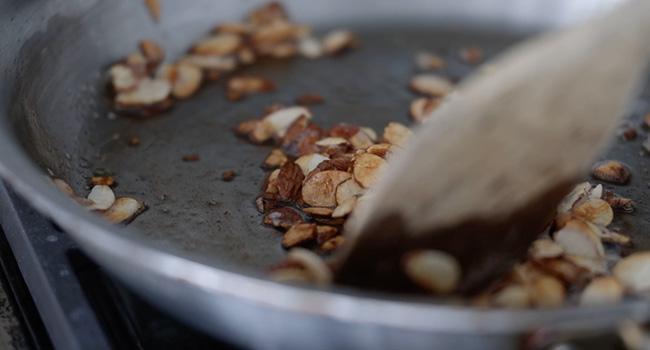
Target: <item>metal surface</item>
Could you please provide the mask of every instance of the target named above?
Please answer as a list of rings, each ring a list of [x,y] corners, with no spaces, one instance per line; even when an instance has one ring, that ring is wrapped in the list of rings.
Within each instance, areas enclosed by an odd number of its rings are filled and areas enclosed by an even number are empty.
[[[580,319],[587,322],[567,324],[567,329],[610,328],[624,316],[643,321],[650,313],[650,305],[636,300],[608,308],[543,311],[476,310],[468,307],[441,305],[428,298],[406,297],[343,289],[327,291],[281,285],[261,280],[264,268],[282,256],[278,234],[259,225],[261,219],[252,203],[264,174],[258,166],[270,148],[252,146],[234,137],[230,128],[240,121],[259,117],[263,106],[276,102],[290,103],[297,95],[306,91],[324,93],[327,103],[314,109],[317,121],[327,125],[344,120],[379,128],[393,120],[405,122],[411,96],[404,86],[413,71],[411,57],[416,49],[428,48],[445,53],[449,61],[447,74],[458,78],[472,69],[458,61],[455,52],[466,43],[484,44],[489,55],[513,42],[520,34],[541,28],[569,23],[606,7],[610,1],[407,1],[395,6],[391,1],[323,2],[316,6],[308,2],[288,1],[288,6],[296,19],[326,28],[342,25],[359,28],[364,48],[349,55],[317,61],[266,62],[249,70],[266,76],[279,83],[276,95],[254,96],[237,105],[225,101],[222,84],[211,84],[190,101],[179,103],[171,113],[151,120],[109,119],[102,95],[101,72],[107,65],[134,50],[139,39],[150,36],[164,45],[173,58],[216,23],[241,17],[254,3],[233,1],[163,2],[164,14],[160,24],[153,24],[139,1],[6,1],[0,4],[0,58],[2,82],[0,89],[0,173],[19,194],[70,232],[87,253],[153,303],[211,334],[254,348],[412,348],[436,345],[440,348],[513,348],[519,345],[521,333],[559,320]],[[68,201],[44,180],[47,171],[64,178],[83,194],[88,177],[98,170],[114,173],[119,183],[115,193],[146,200],[151,208],[127,228],[110,226]],[[641,233],[650,204],[640,200],[647,189],[647,159],[638,153],[640,140],[615,148],[616,157],[633,166],[633,183],[615,191],[638,200],[639,212],[622,222],[639,247],[650,247],[648,236]],[[240,173],[233,183],[217,181],[220,172],[232,169]],[[200,162],[183,164],[180,158],[187,153],[200,153]],[[126,148],[125,139],[136,135],[143,141],[139,148]],[[639,118],[650,109],[646,101],[638,103],[634,117]],[[476,28],[500,29],[497,34]]]

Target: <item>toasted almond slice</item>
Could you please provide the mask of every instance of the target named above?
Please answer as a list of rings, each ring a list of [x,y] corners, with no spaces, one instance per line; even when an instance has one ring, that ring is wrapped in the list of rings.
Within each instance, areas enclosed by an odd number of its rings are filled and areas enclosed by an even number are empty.
[[[87,198],[94,203],[87,207],[87,209],[92,210],[104,210],[108,209],[112,206],[115,201],[115,196],[112,190],[109,186],[103,185],[98,185],[93,187]]]
[[[124,63],[134,71],[137,75],[142,76],[148,73],[147,68],[147,63],[148,63],[147,59],[144,55],[139,52],[135,52],[128,55],[124,61]]]
[[[124,64],[116,64],[110,68],[109,73],[111,77],[111,83],[114,90],[119,93],[122,92],[128,92],[134,90],[137,86],[140,79],[134,72],[130,67]]]
[[[159,0],[145,0],[145,4],[147,7],[152,17],[155,21],[158,21],[161,15],[162,9],[161,11],[161,6]]]
[[[150,62],[154,63],[158,63],[162,61],[164,57],[164,49],[153,41],[151,40],[142,40],[139,46],[142,53],[147,59]]]
[[[560,245],[550,239],[536,239],[532,244],[529,250],[529,255],[537,259],[554,258],[564,255],[564,248]]]
[[[573,187],[573,188],[563,199],[560,203],[557,208],[558,213],[570,212],[576,202],[587,195],[591,189],[591,184],[588,182],[583,182]]]
[[[359,129],[368,135],[372,142],[376,142],[377,138],[377,134],[373,128],[362,126],[360,126]]]
[[[402,262],[404,273],[417,285],[434,294],[448,294],[453,292],[457,287],[460,281],[462,273],[461,267],[457,260],[450,254],[436,250],[414,250],[406,253],[402,258]]]
[[[330,170],[317,173],[310,177],[308,179],[303,186],[302,191],[302,197],[305,203],[313,206],[328,207],[336,206],[336,190],[338,185],[344,181],[350,179],[351,175],[346,172],[334,170]]]
[[[344,144],[348,144],[348,140],[345,139],[340,137],[327,137],[316,142],[316,145],[323,147],[334,146],[342,145]]]
[[[302,33],[299,33],[300,29],[287,21],[276,21],[260,27],[257,27],[253,34],[251,39],[256,49],[264,53],[268,53],[267,49],[277,44],[291,41]]]
[[[229,92],[235,92],[240,94],[245,95],[261,92],[267,92],[275,90],[275,85],[269,80],[265,78],[259,76],[251,75],[242,75],[240,76],[234,76],[229,79],[227,83],[227,88]]]
[[[279,193],[279,189],[278,187],[277,180],[281,169],[277,169],[270,173],[268,178],[267,179],[267,187],[265,192],[270,193]]]
[[[605,191],[603,195],[603,199],[611,206],[613,210],[620,210],[627,213],[631,213],[635,211],[635,206],[632,200],[628,198],[621,197],[617,195],[611,191]]]
[[[116,198],[112,206],[105,212],[104,217],[109,221],[113,223],[128,222],[130,221],[146,209],[144,201],[139,201],[131,198],[125,197]]]
[[[308,273],[310,274],[312,282],[317,285],[330,285],[333,279],[332,271],[330,269],[320,256],[309,250],[302,248],[293,248],[288,252],[287,257],[289,261],[301,264]]]
[[[263,224],[278,228],[289,229],[292,227],[302,223],[302,218],[300,214],[293,210],[289,208],[277,208],[269,210],[263,219]]]
[[[604,249],[600,240],[599,236],[594,235],[591,230],[583,230],[573,226],[568,225],[553,234],[555,242],[563,248],[567,254],[577,254],[592,258],[595,258],[604,256]]]
[[[251,120],[242,123],[237,126],[236,132],[241,135],[246,136],[252,141],[256,143],[262,143],[267,141],[272,137],[272,132],[269,128],[267,124],[262,122],[261,120]]]
[[[534,280],[530,286],[530,295],[532,303],[537,307],[546,308],[556,308],[561,306],[564,302],[566,292],[564,286],[557,278],[547,275],[546,276],[542,276]]]
[[[184,63],[193,65],[198,67],[204,70],[213,70],[225,72],[229,72],[235,70],[237,67],[237,59],[232,56],[214,56],[192,55],[185,55],[177,64],[182,64]]]
[[[305,57],[310,59],[314,59],[322,57],[324,53],[324,50],[319,40],[313,37],[305,37],[298,40],[297,45],[297,49],[300,54]]]
[[[619,303],[622,300],[624,292],[624,288],[619,280],[611,276],[604,276],[594,279],[589,283],[580,296],[579,303],[582,306],[594,306],[611,305]]]
[[[307,284],[311,282],[311,276],[309,272],[301,268],[291,267],[285,267],[283,268],[274,269],[268,273],[267,278],[272,281],[280,283],[301,284]]]
[[[175,78],[172,84],[172,94],[175,98],[184,99],[192,96],[197,92],[201,85],[203,77],[203,73],[200,68],[190,64],[185,63],[177,65],[176,74]]]
[[[227,33],[223,33],[214,35],[203,40],[198,43],[192,48],[191,53],[198,55],[204,55],[227,56],[233,54],[242,44],[242,39],[240,35]]]
[[[302,170],[304,175],[306,176],[312,171],[318,167],[318,165],[324,161],[328,160],[331,158],[316,153],[311,154],[299,157],[295,162]]]
[[[58,178],[53,178],[52,182],[56,188],[70,198],[74,200],[81,205],[85,207],[93,204],[93,202],[87,199],[82,197],[75,192],[70,185],[63,180]]]
[[[302,116],[305,116],[308,120],[313,116],[309,109],[302,106],[292,106],[294,107],[289,107],[278,110],[264,117],[263,122],[268,125],[269,129],[276,135],[281,138],[285,136],[287,130],[292,123]]]
[[[318,225],[316,228],[316,243],[320,245],[324,244],[326,242],[337,235],[338,233],[338,229],[332,226],[326,225]]]
[[[572,212],[573,215],[584,219],[597,225],[606,226],[610,224],[613,218],[613,211],[610,205],[605,201],[601,199],[592,199],[579,204]]]
[[[420,74],[412,77],[409,83],[409,87],[416,92],[434,97],[442,97],[452,92],[455,86],[447,79],[437,75],[431,74]]]
[[[266,159],[263,164],[263,168],[271,169],[280,167],[288,161],[288,159],[286,155],[279,149],[274,149],[271,153]]]
[[[97,177],[92,177],[90,182],[94,185],[101,185],[112,186],[115,182],[114,178],[111,176],[101,176]]]
[[[392,145],[388,143],[379,143],[381,144],[376,144],[371,146],[366,149],[366,152],[372,154],[376,155],[385,159],[389,156],[395,153],[398,149],[398,147],[394,145]]]
[[[430,98],[422,97],[415,100],[411,103],[410,110],[410,114],[413,119],[417,122],[422,122],[430,116],[437,108],[442,99],[438,98]]]
[[[336,189],[336,201],[338,205],[342,204],[351,197],[363,195],[366,191],[356,180],[352,179],[348,179],[340,184]]]
[[[624,165],[619,162],[613,160],[609,160],[598,163],[594,166],[592,174],[596,178],[600,180],[618,184],[624,184],[630,181],[630,171]]]
[[[371,137],[364,131],[360,129],[356,134],[349,138],[349,141],[351,145],[358,149],[364,149],[374,144],[374,143]]]
[[[547,273],[559,278],[569,284],[580,284],[589,277],[589,271],[583,267],[572,263],[563,259],[554,258],[552,259],[535,259],[533,261],[539,268]]]
[[[557,230],[562,229],[567,226],[571,227],[577,230],[588,232],[595,237],[601,237],[603,233],[602,232],[601,228],[592,223],[581,218],[570,215],[565,214],[561,214],[556,217],[556,226]]]
[[[412,136],[412,131],[408,128],[402,124],[394,122],[390,122],[384,130],[383,136],[384,140],[391,144],[396,145],[403,148]]]
[[[285,248],[289,248],[305,243],[314,239],[316,232],[316,224],[308,223],[303,223],[295,226],[288,230],[284,235],[282,239],[282,246]]]
[[[301,95],[296,98],[296,104],[304,106],[309,105],[315,105],[324,103],[324,99],[322,95],[317,93],[306,93]]]
[[[601,239],[603,242],[623,245],[627,245],[631,244],[631,239],[627,236],[623,235],[619,233],[605,228],[601,228],[601,230],[602,234]]]
[[[517,309],[529,307],[531,303],[531,298],[530,294],[528,290],[525,286],[513,284],[506,287],[495,293],[492,299],[492,303],[496,306]]]
[[[347,50],[352,49],[358,48],[359,44],[358,40],[352,32],[348,30],[337,30],[328,34],[322,39],[322,43],[324,50],[327,54],[335,54],[340,53]]]
[[[327,241],[321,245],[321,249],[326,251],[330,251],[334,250],[340,246],[345,242],[345,238],[342,236],[336,236]]]
[[[382,158],[372,154],[365,153],[361,155],[354,161],[353,170],[354,179],[363,187],[368,188],[375,184],[381,175],[386,169],[387,165],[386,161]]]
[[[325,207],[306,207],[301,210],[304,212],[311,215],[331,217],[333,213],[333,209]]]
[[[167,81],[163,79],[157,79],[143,78],[134,91],[119,93],[115,98],[115,103],[125,106],[143,106],[152,105],[163,101],[168,98],[171,92],[171,84]]]
[[[606,260],[603,258],[593,258],[581,255],[573,254],[564,254],[563,259],[579,267],[585,269],[589,273],[593,275],[606,274],[607,272]]]
[[[614,266],[612,273],[618,280],[622,282],[626,289],[634,293],[642,294],[650,292],[650,251],[634,253],[624,258]]]
[[[331,216],[334,218],[344,217],[351,213],[354,208],[355,204],[356,204],[357,198],[356,196],[353,196],[344,201],[338,206],[336,208],[333,212]]]

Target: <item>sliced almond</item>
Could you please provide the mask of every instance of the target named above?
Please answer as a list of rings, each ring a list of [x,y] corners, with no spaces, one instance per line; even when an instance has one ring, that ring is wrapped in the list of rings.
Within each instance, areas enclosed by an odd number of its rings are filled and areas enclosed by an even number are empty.
[[[541,269],[549,274],[559,278],[569,284],[582,284],[588,277],[589,271],[586,269],[563,259],[556,258],[552,259],[535,259],[533,262]]]
[[[286,162],[280,169],[277,180],[278,191],[280,198],[286,201],[294,200],[301,192],[302,184],[305,177],[302,172],[301,168],[293,162]]]
[[[409,83],[409,87],[416,92],[434,97],[442,97],[447,95],[453,91],[454,87],[453,83],[447,79],[437,75],[431,74],[420,74],[412,77]]]
[[[532,303],[537,307],[548,308],[555,308],[559,307],[564,303],[566,291],[562,283],[557,278],[546,275],[547,276],[542,276],[534,280],[530,286],[530,295]]]
[[[128,92],[119,93],[115,98],[115,102],[120,105],[127,106],[147,106],[162,102],[168,98],[171,92],[171,84],[167,81],[163,79],[156,79],[144,78],[139,83],[135,90]]]
[[[602,258],[593,258],[581,255],[573,254],[567,254],[563,256],[563,259],[579,267],[585,269],[589,273],[593,275],[603,274],[607,273],[606,261]]]
[[[136,89],[140,79],[129,66],[122,64],[116,64],[110,68],[109,73],[111,77],[111,83],[114,90],[119,93],[132,91],[132,90]]]
[[[336,54],[351,49],[355,49],[359,47],[359,42],[355,35],[351,31],[347,30],[337,30],[328,34],[322,39],[322,43],[324,50],[327,54]]]
[[[130,221],[146,209],[144,201],[139,201],[131,198],[125,197],[115,198],[115,201],[111,207],[104,213],[104,217],[109,221],[113,223],[128,222]]]
[[[322,207],[306,207],[301,210],[304,212],[311,215],[331,217],[333,213],[333,209],[332,208]]]
[[[402,259],[402,263],[405,274],[417,285],[434,294],[448,294],[453,292],[457,287],[460,281],[462,273],[461,267],[457,260],[450,254],[436,250],[418,250],[406,253]]]
[[[271,153],[265,160],[263,164],[263,167],[267,169],[272,169],[280,167],[285,164],[288,160],[287,156],[279,149],[274,149]]]
[[[316,240],[317,244],[321,245],[328,241],[334,237],[338,234],[338,229],[332,226],[324,225],[318,225],[316,228]]]
[[[289,208],[275,208],[277,209],[272,209],[264,216],[263,220],[263,224],[278,228],[289,229],[292,227],[302,223],[302,218],[300,214],[293,210]]]
[[[537,259],[554,258],[562,256],[564,253],[564,248],[560,245],[550,239],[536,239],[532,244],[529,250],[529,255]]]
[[[142,40],[139,46],[142,53],[147,59],[150,63],[160,63],[164,58],[164,49],[153,41],[151,40]]]
[[[92,177],[90,182],[94,185],[99,185],[112,186],[115,182],[114,178],[111,176],[101,176],[97,177]]]
[[[213,32],[217,34],[235,34],[244,36],[250,34],[253,30],[254,27],[249,23],[239,22],[226,22],[220,24],[214,28]]]
[[[634,212],[635,206],[632,200],[628,198],[621,197],[617,195],[611,191],[605,191],[603,195],[603,199],[615,210],[620,210],[624,212],[629,213]]]
[[[430,116],[437,108],[441,101],[441,98],[429,98],[423,97],[415,100],[411,103],[410,110],[411,117],[418,122],[422,122]]]
[[[311,154],[299,157],[295,162],[302,170],[305,176],[311,172],[318,167],[318,165],[324,161],[328,160],[331,158],[316,153]]]
[[[248,21],[253,24],[259,25],[263,25],[282,20],[286,20],[287,18],[286,10],[284,9],[283,5],[278,2],[269,2],[264,5],[257,8],[248,16]]]
[[[270,193],[279,193],[278,183],[277,182],[278,176],[280,172],[280,169],[277,169],[272,172],[269,175],[266,182],[267,182],[267,186],[265,192]]]
[[[294,107],[289,107],[278,110],[264,117],[263,122],[268,126],[270,130],[280,138],[284,137],[289,127],[293,123],[302,116],[305,116],[308,120],[313,116],[310,110],[301,106],[292,106]]]
[[[299,28],[286,21],[276,21],[255,29],[251,39],[256,50],[263,54],[267,54],[272,50],[274,46],[291,41],[301,34]]]
[[[228,93],[234,93],[239,95],[244,96],[251,94],[262,92],[267,92],[275,90],[275,85],[269,80],[265,78],[259,76],[251,75],[242,75],[240,76],[233,76],[228,80],[227,85]]]
[[[323,147],[334,146],[336,146],[344,144],[348,144],[348,140],[345,139],[340,137],[327,137],[316,142],[316,145]]]
[[[584,219],[597,225],[606,226],[610,224],[613,218],[613,211],[610,205],[605,201],[601,199],[592,199],[579,204],[572,212],[573,215]]]
[[[269,140],[272,135],[272,131],[267,124],[262,122],[261,120],[252,120],[241,123],[237,126],[236,131],[239,134],[246,137],[253,142],[258,143],[263,143]]]
[[[624,165],[619,162],[611,160],[607,160],[596,164],[593,169],[592,175],[596,178],[600,180],[609,182],[617,184],[624,184],[629,182],[630,176],[630,171]]]
[[[350,214],[354,208],[355,204],[356,204],[357,198],[356,196],[353,196],[344,201],[339,205],[336,208],[333,212],[331,216],[334,218],[344,217]]]
[[[366,149],[366,152],[372,154],[376,155],[385,159],[389,156],[393,154],[397,151],[398,151],[398,147],[394,145],[387,143],[379,143],[381,144],[376,144],[371,146]]]
[[[70,185],[63,180],[58,178],[53,178],[52,182],[56,188],[70,198],[74,200],[81,205],[85,207],[93,204],[93,202],[87,199],[82,197],[75,192]]]
[[[583,230],[573,226],[568,225],[554,233],[554,241],[564,249],[566,253],[582,255],[588,257],[595,258],[604,256],[604,249],[599,237],[594,235],[591,230]]]
[[[391,144],[396,145],[400,147],[404,147],[412,136],[413,134],[411,130],[407,127],[402,124],[394,122],[391,122],[385,127],[383,137],[385,141]]]
[[[377,134],[373,128],[362,126],[360,126],[359,129],[368,135],[373,142],[376,142],[377,140]]]
[[[262,214],[278,206],[278,201],[281,199],[277,193],[269,193],[265,192],[256,198],[256,204],[258,209]]]
[[[234,53],[242,44],[242,39],[240,35],[227,33],[222,33],[207,38],[201,41],[194,46],[191,51],[193,54],[200,55],[228,56]]]
[[[580,296],[579,303],[582,306],[594,306],[611,305],[619,303],[623,299],[624,287],[618,279],[610,276],[605,276],[594,279],[589,283]]]
[[[172,85],[172,94],[175,98],[184,99],[192,96],[197,92],[201,85],[203,77],[203,73],[200,68],[190,64],[179,64],[177,66],[175,79]]]
[[[336,206],[336,188],[342,182],[351,178],[350,174],[346,172],[334,170],[318,172],[309,178],[302,187],[302,197],[305,203],[313,206],[328,207]]]
[[[630,245],[631,243],[631,239],[627,236],[621,234],[617,232],[606,229],[601,229],[602,233],[601,239],[603,242],[624,245]]]
[[[441,69],[445,67],[445,62],[443,58],[433,53],[420,51],[420,52],[416,53],[415,58],[415,63],[416,67],[420,70]]]
[[[317,285],[330,285],[333,279],[332,271],[330,269],[321,257],[309,250],[302,248],[292,248],[287,255],[287,259],[292,262],[301,264],[308,273],[310,274],[312,282]]]
[[[381,175],[387,168],[387,163],[382,157],[366,153],[361,155],[354,161],[353,170],[354,179],[364,188],[368,188],[375,184]]]
[[[350,144],[356,148],[359,149],[364,149],[369,147],[374,144],[373,138],[365,131],[361,129],[359,129],[359,131],[349,138]]]
[[[92,210],[104,210],[108,209],[112,206],[115,201],[115,196],[112,190],[109,186],[103,185],[95,185],[87,197],[88,200],[92,201],[91,205],[86,208]]]
[[[305,57],[310,59],[314,59],[322,57],[324,53],[323,47],[321,43],[318,39],[311,37],[305,37],[298,40],[297,45],[297,49],[299,54]]]
[[[295,226],[288,230],[284,235],[282,239],[282,246],[285,248],[289,248],[305,243],[314,239],[316,232],[316,224],[308,223],[304,223]]]
[[[577,202],[582,198],[588,195],[588,194],[591,189],[591,184],[588,182],[583,182],[573,187],[570,193],[566,195],[560,203],[557,208],[558,213],[570,212],[576,202]]]
[[[354,179],[348,179],[340,184],[336,189],[336,201],[338,205],[340,205],[350,198],[364,194],[366,190]]]
[[[312,105],[321,104],[325,101],[322,95],[315,93],[307,93],[301,95],[296,98],[296,104],[304,106],[308,105]]]
[[[336,236],[321,245],[321,249],[326,251],[330,251],[334,250],[340,246],[344,243],[345,239],[343,236]]]
[[[193,55],[185,55],[177,64],[188,64],[196,66],[202,69],[206,72],[229,72],[236,69],[238,63],[236,58],[232,56],[215,56]],[[208,74],[207,79],[213,81],[218,78],[218,74],[212,77]]]
[[[614,266],[612,273],[618,280],[622,282],[626,289],[634,293],[643,294],[650,292],[650,251],[634,253],[624,258]]]

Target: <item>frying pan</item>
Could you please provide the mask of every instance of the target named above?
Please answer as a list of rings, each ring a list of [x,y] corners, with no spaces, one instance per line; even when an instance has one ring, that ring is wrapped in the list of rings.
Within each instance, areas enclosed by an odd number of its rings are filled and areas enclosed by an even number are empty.
[[[344,56],[314,60],[267,60],[245,71],[266,76],[278,84],[277,93],[253,96],[240,103],[227,102],[222,82],[208,85],[193,98],[177,104],[171,112],[147,120],[113,117],[104,101],[104,68],[136,49],[139,39],[151,38],[165,46],[169,58],[177,57],[219,22],[237,20],[261,1],[163,1],[163,15],[159,23],[154,23],[140,1],[110,0],[5,0],[0,5],[0,57],[2,80],[0,91],[0,174],[13,189],[66,230],[92,258],[150,302],[203,331],[246,347],[266,349],[345,348],[517,348],[526,333],[547,327],[563,334],[610,329],[626,318],[645,322],[650,314],[649,303],[632,299],[616,306],[589,308],[566,307],[559,310],[519,310],[476,309],[453,301],[336,287],[330,290],[283,285],[263,280],[265,268],[283,257],[279,233],[261,226],[261,216],[253,204],[265,174],[259,166],[271,148],[252,145],[234,136],[231,128],[246,119],[259,118],[265,106],[278,101],[289,105],[300,93],[319,92],[327,103],[313,108],[317,122],[325,127],[345,121],[380,129],[389,121],[408,122],[406,112],[413,95],[404,87],[414,70],[411,56],[420,48],[443,53],[449,62],[445,74],[457,80],[475,68],[461,62],[455,53],[466,44],[479,44],[489,57],[536,31],[565,25],[605,10],[613,1],[524,0],[402,1],[285,1],[293,19],[313,25],[319,31],[343,27],[353,28],[361,37],[363,48]],[[80,193],[87,193],[89,176],[110,173],[117,179],[116,195],[144,199],[150,208],[127,227],[109,225],[60,194],[46,180],[46,176],[62,177]],[[638,140],[618,143],[603,158],[615,158],[632,166],[632,182],[627,186],[605,186],[637,201],[636,215],[618,215],[616,225],[636,242],[636,249],[650,249],[650,236],[642,232],[650,226],[645,193],[648,189],[647,158],[640,145],[647,132],[642,129]],[[631,108],[629,119],[637,124],[650,109],[647,88]],[[234,169],[238,175],[233,182],[219,181],[220,173]],[[199,153],[199,162],[181,162],[183,154]],[[126,146],[128,137],[140,137],[140,147]]]

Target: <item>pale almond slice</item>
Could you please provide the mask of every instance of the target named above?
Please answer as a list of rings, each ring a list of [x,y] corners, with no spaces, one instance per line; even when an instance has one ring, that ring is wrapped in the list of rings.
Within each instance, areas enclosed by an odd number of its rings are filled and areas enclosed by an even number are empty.
[[[120,93],[115,98],[115,102],[120,105],[127,106],[146,106],[155,104],[166,100],[169,96],[171,92],[171,85],[167,80],[161,79],[157,79],[143,78],[133,91]]]
[[[350,143],[345,139],[341,137],[327,137],[316,142],[317,147],[318,146],[324,147],[335,146],[344,145]]]
[[[563,248],[567,254],[576,254],[588,257],[595,258],[604,256],[604,249],[599,237],[593,234],[591,230],[583,230],[571,225],[567,225],[555,233],[553,237],[554,241]]]
[[[413,119],[417,122],[422,122],[428,118],[437,108],[440,102],[440,98],[429,98],[423,97],[412,101],[410,108],[410,114]]]
[[[593,275],[606,274],[607,272],[606,259],[598,257],[597,258],[593,258],[582,255],[572,254],[564,254],[563,259],[579,267],[585,269],[589,273]]]
[[[310,215],[323,216],[331,217],[333,215],[333,211],[335,211],[331,208],[323,207],[304,207],[306,208],[302,208],[302,211]]]
[[[588,195],[588,194],[591,189],[591,184],[588,182],[583,182],[573,187],[573,188],[562,200],[558,205],[557,209],[558,213],[570,212],[576,202]]]
[[[288,160],[287,156],[279,149],[274,149],[271,153],[265,160],[263,164],[263,168],[271,169],[280,167],[285,164]]]
[[[363,195],[366,191],[358,182],[353,179],[348,179],[340,184],[336,189],[336,201],[338,205],[342,204],[347,200],[352,197]]]
[[[278,110],[264,117],[263,121],[275,135],[281,138],[284,137],[290,125],[295,121],[302,116],[304,116],[308,119],[312,118],[312,114],[310,110],[302,106],[292,106],[294,107],[289,107]]]
[[[542,276],[534,280],[529,287],[530,297],[533,304],[538,307],[545,308],[555,308],[559,307],[564,303],[566,292],[564,286],[557,278],[547,275],[546,276]]]
[[[330,269],[320,256],[307,249],[297,247],[290,250],[287,255],[287,259],[291,262],[297,263],[303,266],[305,270],[309,273],[311,280],[314,284],[323,286],[331,284],[333,279],[333,275]]]
[[[350,214],[354,208],[355,204],[356,204],[357,198],[356,196],[352,196],[346,200],[336,207],[331,216],[334,218],[344,217]]]
[[[272,132],[269,128],[267,124],[262,122],[261,120],[251,120],[242,123],[237,126],[236,131],[238,134],[246,136],[252,141],[256,143],[262,143],[267,141],[272,137]]]
[[[312,153],[314,154],[310,154],[303,156],[299,157],[295,162],[302,170],[304,175],[306,176],[312,171],[318,167],[318,165],[324,161],[328,160],[331,158],[316,153]]]
[[[269,174],[269,176],[267,180],[267,187],[265,192],[270,193],[279,193],[279,189],[278,187],[277,180],[281,169],[277,169],[275,170]]]
[[[319,58],[323,56],[324,52],[323,46],[319,40],[313,37],[305,37],[298,40],[297,45],[297,49],[300,54],[305,57],[311,59],[315,59]]]
[[[618,304],[623,298],[624,292],[624,288],[621,282],[617,279],[611,276],[604,276],[595,279],[590,282],[579,297],[579,305],[584,306],[598,306]]]
[[[227,56],[233,54],[242,44],[242,39],[240,35],[227,33],[222,33],[207,38],[197,43],[192,49],[192,53],[197,55],[218,56]]]
[[[177,63],[180,64],[187,63],[198,67],[204,70],[213,70],[225,72],[229,72],[235,70],[237,67],[237,59],[232,56],[214,56],[192,55],[186,55]]]
[[[436,250],[418,250],[407,252],[402,259],[402,263],[404,272],[410,279],[414,283],[424,289],[434,294],[449,294],[456,290],[461,279],[462,273],[461,267],[457,260],[450,254]]]
[[[520,309],[529,307],[531,303],[531,298],[530,294],[528,290],[525,286],[519,285],[509,285],[495,293],[492,299],[492,303],[496,306],[507,308]]]
[[[529,255],[537,259],[554,258],[562,256],[564,253],[564,248],[560,245],[550,239],[536,239],[532,244],[529,250]]]
[[[601,228],[593,223],[578,217],[566,214],[561,214],[556,217],[556,229],[558,230],[562,229],[567,226],[577,230],[588,232],[593,236],[598,238],[602,237],[603,233]]]
[[[376,144],[371,146],[366,149],[366,152],[372,154],[376,155],[385,159],[389,156],[395,153],[400,149],[396,146],[388,143],[379,143],[381,144]]]
[[[113,223],[128,222],[130,221],[146,209],[144,201],[139,201],[131,198],[125,197],[115,198],[115,201],[111,207],[104,213],[104,217],[109,221]]]
[[[608,160],[596,164],[593,169],[592,173],[594,177],[600,180],[618,184],[623,184],[627,183],[630,179],[630,171],[624,165],[617,161],[612,160]]]
[[[373,138],[365,131],[360,128],[359,131],[349,138],[349,141],[352,146],[358,149],[364,149],[369,147],[374,144]]]
[[[330,251],[334,250],[340,246],[345,242],[345,238],[342,236],[336,236],[327,241],[321,245],[321,249],[326,251]]]
[[[385,127],[383,137],[384,140],[389,143],[403,148],[412,136],[412,131],[407,127],[402,124],[394,122],[391,122]]]
[[[203,72],[199,67],[186,63],[177,65],[175,78],[172,84],[172,94],[175,98],[182,99],[190,97],[196,93],[200,87],[203,79]]]
[[[345,51],[349,49],[356,49],[359,45],[358,39],[356,37],[351,31],[347,30],[338,30],[333,32],[328,33],[322,40],[322,44],[324,51],[328,54],[334,54],[339,53]]]
[[[436,69],[441,69],[445,67],[445,62],[443,58],[435,54],[428,52],[421,51],[416,53],[414,59],[417,69],[425,71],[425,70]]]
[[[91,205],[86,208],[92,210],[107,210],[112,206],[115,201],[115,196],[112,190],[109,186],[103,185],[95,185],[87,197],[88,200],[92,201]]]
[[[373,128],[361,126],[359,129],[368,135],[372,142],[376,142],[378,137],[377,134]]]
[[[282,246],[285,248],[290,248],[310,241],[315,238],[316,230],[316,224],[310,223],[303,223],[295,226],[288,230],[284,235],[282,239]]]
[[[610,205],[605,201],[601,199],[592,199],[584,202],[578,205],[571,213],[575,216],[582,218],[597,225],[603,226],[607,226],[612,222],[613,216],[613,211]]]
[[[375,184],[381,175],[387,168],[387,163],[383,158],[369,153],[364,153],[355,159],[353,166],[353,172],[354,178],[363,188],[368,188]]]
[[[434,97],[443,97],[453,91],[454,87],[453,83],[447,79],[437,75],[431,74],[420,74],[412,77],[409,83],[409,87],[416,92]]]
[[[306,204],[323,207],[332,207],[336,205],[336,190],[338,185],[344,181],[350,179],[351,175],[346,172],[334,170],[330,170],[319,172],[308,178],[302,189],[302,198]]]
[[[116,64],[109,69],[109,73],[111,77],[111,83],[114,90],[119,93],[122,92],[126,92],[134,90],[137,86],[140,79],[134,72],[130,67],[124,64]]]
[[[644,294],[650,292],[650,251],[634,253],[624,258],[614,266],[612,273],[618,280],[622,282],[626,289],[635,294]]]

